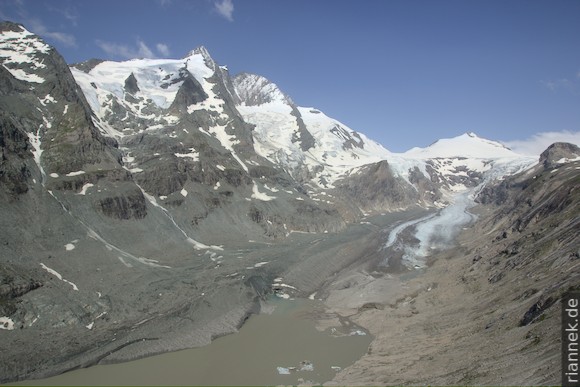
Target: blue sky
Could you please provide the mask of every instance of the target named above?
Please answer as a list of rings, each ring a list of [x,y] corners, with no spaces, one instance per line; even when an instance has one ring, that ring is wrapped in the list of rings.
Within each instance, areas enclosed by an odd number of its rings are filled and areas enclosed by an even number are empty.
[[[244,71],[260,74],[274,82],[300,106],[313,106],[397,152],[416,146],[426,146],[439,138],[453,137],[470,130],[483,137],[502,141],[518,149],[534,146],[540,139],[580,141],[580,0],[466,0],[462,1],[374,0],[79,0],[0,0],[0,18],[20,22],[56,47],[69,63],[95,58],[120,60],[136,57],[181,57],[197,46],[204,45],[218,63],[228,66],[232,74]]]

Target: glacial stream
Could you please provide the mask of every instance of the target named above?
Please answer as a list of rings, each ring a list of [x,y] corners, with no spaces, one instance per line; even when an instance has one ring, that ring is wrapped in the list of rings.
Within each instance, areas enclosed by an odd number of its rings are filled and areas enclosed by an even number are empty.
[[[357,326],[344,326],[322,331],[316,328],[315,316],[323,311],[322,302],[314,300],[283,300],[275,298],[268,302],[273,312],[252,316],[237,333],[216,339],[208,346],[164,354],[119,364],[101,365],[69,372],[48,379],[34,380],[14,384],[29,385],[280,385],[295,385],[302,382],[323,383],[332,379],[339,370],[353,363],[366,352],[372,337]]]

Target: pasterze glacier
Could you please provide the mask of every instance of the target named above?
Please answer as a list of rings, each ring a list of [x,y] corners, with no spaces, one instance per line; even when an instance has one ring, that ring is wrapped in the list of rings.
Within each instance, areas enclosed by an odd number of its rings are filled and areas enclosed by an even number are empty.
[[[303,318],[286,329],[299,328],[314,335],[296,353],[298,360],[276,360],[247,384],[337,383],[341,385],[424,384],[553,384],[559,381],[558,302],[567,291],[579,290],[580,149],[574,144],[555,143],[538,156],[527,156],[470,132],[402,153],[393,152],[314,107],[303,107],[264,76],[248,73],[232,75],[201,46],[179,59],[135,59],[119,62],[94,59],[68,66],[56,49],[18,23],[0,23],[0,382],[34,381],[78,369],[127,362],[191,348],[222,348],[218,341],[233,336],[231,347],[250,349],[270,323],[280,327],[300,314]],[[283,352],[296,339],[279,334],[277,344],[262,349],[264,362]],[[237,383],[225,366],[213,374],[226,379],[189,379],[179,383]],[[310,351],[326,339],[337,345],[328,361]],[[160,366],[158,384],[171,383]]]

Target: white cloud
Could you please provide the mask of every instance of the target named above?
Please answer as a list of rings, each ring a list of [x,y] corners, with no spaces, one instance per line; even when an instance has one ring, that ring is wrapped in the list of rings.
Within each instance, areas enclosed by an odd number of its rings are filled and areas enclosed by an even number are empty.
[[[216,9],[218,13],[226,19],[230,21],[233,21],[234,4],[233,4],[232,0],[219,0],[221,1],[216,1],[214,4]]]
[[[170,55],[170,51],[168,45],[163,43],[158,43],[156,46],[157,51],[162,55],[162,56],[167,57]]]
[[[576,132],[564,130],[565,131],[553,132],[543,132],[535,134],[528,139],[509,141],[503,141],[504,144],[516,152],[521,154],[528,155],[539,156],[547,147],[556,142],[566,142],[575,144],[580,146],[580,131],[576,131]]]
[[[28,29],[36,34],[59,42],[69,47],[76,47],[76,38],[72,35],[67,33],[54,31],[49,30],[44,24],[43,22],[38,19],[30,19],[25,22],[27,29]]]
[[[157,57],[153,52],[146,44],[146,43],[139,39],[137,39],[135,46],[130,46],[123,44],[121,44],[99,40],[96,40],[96,44],[106,53],[112,56],[124,59],[145,58],[153,58]]]
[[[66,9],[61,11],[64,17],[68,20],[75,26],[77,26],[79,16],[76,10],[72,9]]]
[[[580,91],[580,70],[574,75],[562,78],[554,79],[546,81],[543,80],[539,82],[553,92],[564,91],[570,92],[576,96]]]

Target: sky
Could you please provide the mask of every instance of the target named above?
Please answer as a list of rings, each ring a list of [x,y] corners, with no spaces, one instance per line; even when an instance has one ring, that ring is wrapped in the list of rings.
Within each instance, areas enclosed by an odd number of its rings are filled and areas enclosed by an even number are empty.
[[[474,131],[478,136],[503,142],[517,151],[539,153],[549,141],[569,141],[580,144],[580,0],[184,0],[0,0],[0,18],[22,23],[57,48],[69,64],[93,58],[124,60],[137,57],[180,58],[202,44],[219,64],[227,65],[232,75],[242,72],[257,73],[275,83],[300,106],[315,107],[397,153],[416,146],[424,147],[440,138],[448,138]]]

